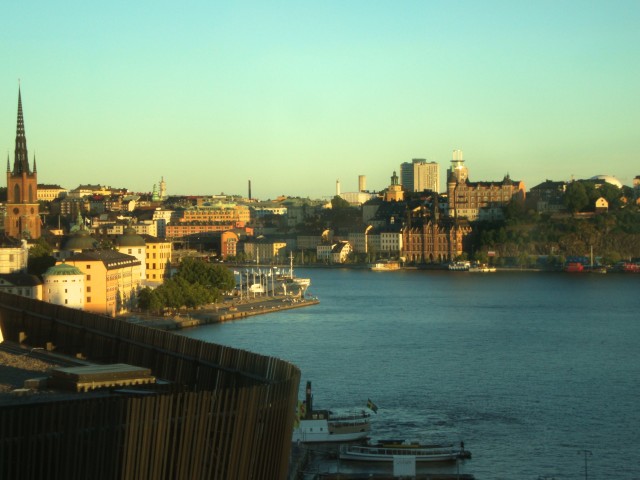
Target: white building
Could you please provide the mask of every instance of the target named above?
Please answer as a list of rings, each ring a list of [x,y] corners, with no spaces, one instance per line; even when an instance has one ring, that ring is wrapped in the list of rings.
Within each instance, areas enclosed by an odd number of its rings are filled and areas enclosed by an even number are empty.
[[[0,273],[4,274],[8,273],[25,272],[27,271],[28,254],[29,247],[25,239],[19,241],[5,237],[0,245]]]
[[[71,308],[80,309],[84,309],[85,285],[85,274],[78,268],[74,266],[63,263],[50,267],[43,275],[44,280],[43,293],[43,300],[50,303],[65,306]]]

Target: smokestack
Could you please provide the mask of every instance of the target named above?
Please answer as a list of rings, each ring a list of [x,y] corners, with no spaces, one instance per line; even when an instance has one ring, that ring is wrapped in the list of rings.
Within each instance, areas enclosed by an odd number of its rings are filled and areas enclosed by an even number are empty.
[[[340,182],[338,178],[336,181],[336,196],[340,196]]]
[[[251,184],[251,180],[248,180],[248,199],[250,200],[252,199]]]
[[[366,189],[366,176],[364,175],[359,175],[358,179],[359,191],[360,192],[364,192]]]

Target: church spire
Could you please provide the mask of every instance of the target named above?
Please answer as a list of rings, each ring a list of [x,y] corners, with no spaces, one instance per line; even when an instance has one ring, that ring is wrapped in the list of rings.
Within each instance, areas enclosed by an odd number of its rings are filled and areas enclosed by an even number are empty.
[[[21,98],[21,91],[19,86],[19,88],[17,122],[17,127],[15,148],[15,152],[13,172],[14,175],[18,175],[24,173],[31,174],[28,161],[26,139]]]

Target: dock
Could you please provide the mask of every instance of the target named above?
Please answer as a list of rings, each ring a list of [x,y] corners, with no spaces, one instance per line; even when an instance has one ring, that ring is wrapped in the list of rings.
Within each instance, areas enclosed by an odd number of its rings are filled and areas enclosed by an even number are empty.
[[[210,305],[197,309],[183,311],[176,315],[161,317],[138,313],[133,313],[118,317],[130,323],[137,323],[154,328],[166,330],[176,330],[223,322],[238,320],[252,316],[278,312],[297,308],[301,308],[319,304],[319,300],[315,297],[301,298],[296,296],[282,295],[274,296],[258,296],[254,298],[226,300],[222,303]]]

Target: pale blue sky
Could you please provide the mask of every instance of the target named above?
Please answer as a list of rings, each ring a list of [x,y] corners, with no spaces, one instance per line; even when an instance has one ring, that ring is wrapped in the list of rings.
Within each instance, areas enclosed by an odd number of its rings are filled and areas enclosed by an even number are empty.
[[[21,82],[29,157],[37,156],[39,181],[74,188],[81,183],[98,183],[149,192],[163,175],[170,194],[246,193],[250,178],[254,197],[265,199],[281,194],[320,197],[334,195],[336,178],[341,180],[342,191],[356,191],[358,175],[366,175],[369,190],[384,189],[401,163],[417,157],[440,163],[442,187],[453,149],[463,149],[471,181],[500,180],[507,173],[531,187],[547,179],[562,180],[610,173],[629,186],[640,171],[640,1],[458,1],[188,2],[149,1],[61,2],[24,0],[0,5],[0,146],[14,158],[18,78]]]

